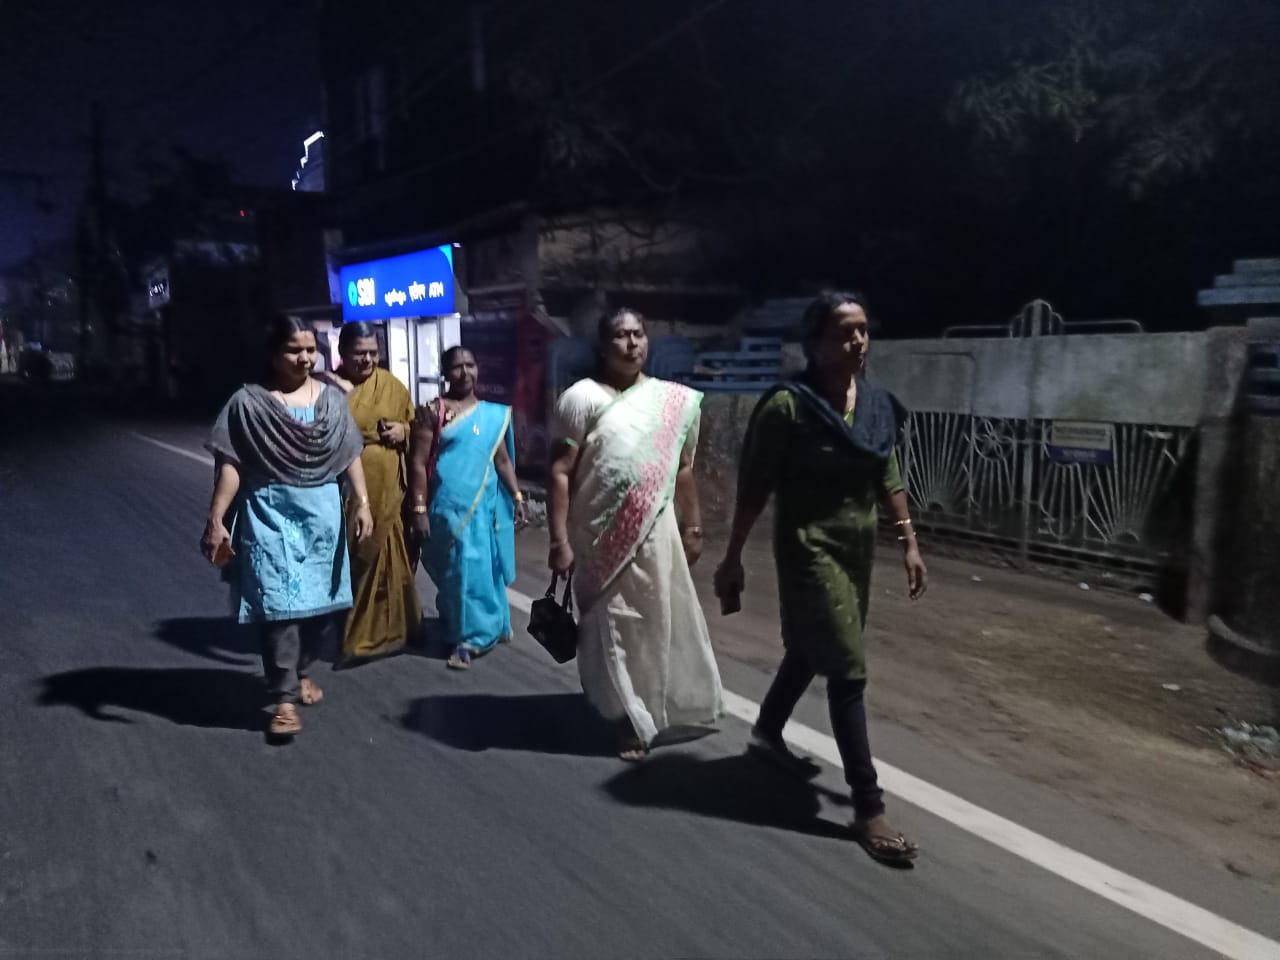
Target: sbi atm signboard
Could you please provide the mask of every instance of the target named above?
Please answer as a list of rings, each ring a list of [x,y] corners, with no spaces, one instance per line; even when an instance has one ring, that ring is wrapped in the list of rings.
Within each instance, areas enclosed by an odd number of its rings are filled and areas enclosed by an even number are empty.
[[[400,317],[449,315],[455,313],[455,293],[452,245],[445,245],[399,256],[343,266],[340,271],[340,288],[343,292],[342,313],[344,322],[379,321]]]

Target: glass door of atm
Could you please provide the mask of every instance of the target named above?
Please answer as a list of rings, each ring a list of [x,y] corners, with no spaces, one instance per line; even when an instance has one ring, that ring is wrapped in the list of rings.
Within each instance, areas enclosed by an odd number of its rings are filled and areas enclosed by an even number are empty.
[[[415,404],[428,404],[443,394],[443,390],[440,366],[441,338],[441,329],[439,321],[434,319],[420,319],[416,322],[415,343],[415,380],[411,390]]]
[[[414,321],[404,318],[395,318],[387,321],[387,361],[390,372],[413,393],[414,375],[410,345],[410,328]]]

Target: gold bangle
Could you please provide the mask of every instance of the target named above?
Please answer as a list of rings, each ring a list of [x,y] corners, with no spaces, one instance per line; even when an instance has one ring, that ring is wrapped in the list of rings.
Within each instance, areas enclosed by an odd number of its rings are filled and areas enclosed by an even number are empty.
[[[895,521],[895,526],[903,526],[912,525],[912,521],[911,518],[906,518],[906,519]]]
[[[418,504],[413,507],[413,513],[417,515],[425,515],[428,511],[428,507],[424,504]]]
[[[525,503],[525,498],[523,492],[517,491],[513,498],[515,503]]]

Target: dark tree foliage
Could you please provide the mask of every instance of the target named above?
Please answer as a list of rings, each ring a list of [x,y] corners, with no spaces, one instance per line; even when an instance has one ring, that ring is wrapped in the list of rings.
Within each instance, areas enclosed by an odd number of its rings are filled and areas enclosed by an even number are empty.
[[[384,213],[369,218],[369,233],[444,224],[515,199],[552,212],[596,204],[713,220],[734,240],[737,279],[758,293],[789,293],[827,282],[866,287],[893,330],[926,332],[954,323],[999,321],[1032,296],[1047,296],[1070,316],[1138,316],[1156,328],[1198,323],[1193,294],[1236,256],[1280,253],[1278,148],[1280,6],[1271,0],[1216,4],[1209,0],[997,0],[975,5],[945,0],[805,0],[658,0],[621,4],[566,0],[497,0],[483,4],[388,9],[380,27],[365,3],[354,20],[332,19],[330,101],[335,171],[346,163],[348,181],[379,185]],[[383,73],[388,134],[383,158],[371,161],[368,144],[342,146],[341,118],[353,78],[373,68]],[[396,37],[420,39],[428,21],[439,55],[396,54]],[[386,40],[378,57],[357,57],[359,28]],[[484,52],[476,89],[476,47]]]

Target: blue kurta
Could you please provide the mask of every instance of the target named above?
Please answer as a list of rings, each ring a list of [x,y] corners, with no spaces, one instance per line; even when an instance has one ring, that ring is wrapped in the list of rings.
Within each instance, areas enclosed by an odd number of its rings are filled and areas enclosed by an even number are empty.
[[[304,619],[351,608],[352,598],[341,489],[337,480],[317,487],[301,487],[280,483],[263,483],[244,476],[233,538],[237,556],[236,570],[231,578],[233,605],[240,623]],[[315,421],[315,406],[289,409],[294,418],[306,424]]]

